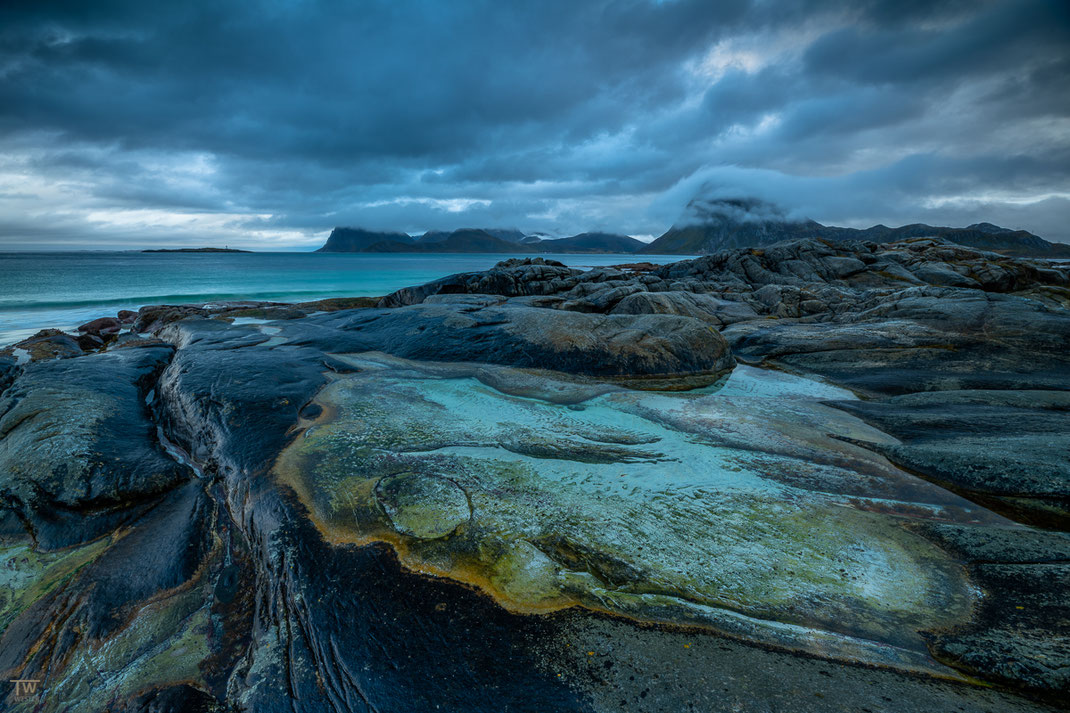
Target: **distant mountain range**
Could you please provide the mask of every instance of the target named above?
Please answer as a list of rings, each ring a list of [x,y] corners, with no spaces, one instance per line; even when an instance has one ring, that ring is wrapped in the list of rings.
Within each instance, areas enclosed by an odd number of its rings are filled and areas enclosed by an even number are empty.
[[[882,243],[917,237],[940,237],[962,245],[1013,256],[1028,257],[1070,258],[1070,245],[1049,242],[1027,231],[1006,229],[989,223],[978,223],[965,228],[937,227],[921,224],[912,224],[894,228],[881,225],[860,229],[826,226],[808,219],[791,219],[777,206],[757,199],[741,198],[691,202],[688,207],[693,217],[687,224],[675,226],[638,252],[650,254],[707,254],[734,248],[764,246],[784,240],[803,238],[819,238],[836,241],[861,240]]]
[[[250,253],[250,250],[236,249],[232,249],[228,247],[221,248],[215,247],[201,247],[197,248],[166,248],[146,249],[139,251],[143,253]]]
[[[1006,229],[989,223],[979,223],[963,228],[942,227],[914,224],[893,228],[882,225],[859,229],[823,225],[812,220],[791,218],[778,206],[753,198],[694,200],[688,206],[691,217],[686,223],[675,225],[650,244],[627,236],[595,232],[555,239],[526,234],[514,229],[462,229],[450,232],[433,230],[417,237],[397,232],[380,232],[344,227],[335,228],[319,252],[540,254],[545,253],[666,254],[692,255],[707,254],[733,248],[763,246],[789,239],[814,238],[837,241],[862,240],[883,243],[915,237],[940,237],[963,245],[1013,256],[1028,257],[1070,258],[1070,245],[1049,242],[1027,231]]]
[[[565,238],[545,239],[510,229],[462,229],[451,232],[432,231],[415,238],[404,233],[378,232],[352,228],[335,228],[319,252],[485,253],[528,254],[551,253],[611,253],[634,254],[647,244],[627,236],[602,233],[585,233]]]

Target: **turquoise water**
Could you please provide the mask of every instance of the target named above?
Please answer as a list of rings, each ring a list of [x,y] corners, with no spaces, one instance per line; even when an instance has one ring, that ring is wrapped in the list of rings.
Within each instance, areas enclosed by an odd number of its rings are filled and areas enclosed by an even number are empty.
[[[70,329],[91,319],[150,304],[174,304],[243,299],[288,302],[306,301],[332,297],[385,295],[397,289],[433,280],[453,273],[486,269],[515,255],[469,254],[406,255],[402,254],[250,253],[206,254],[115,252],[72,252],[28,253],[0,253],[0,346],[15,342],[45,327]],[[639,261],[665,263],[681,260],[687,256],[627,255],[544,255],[574,267],[585,268]]]

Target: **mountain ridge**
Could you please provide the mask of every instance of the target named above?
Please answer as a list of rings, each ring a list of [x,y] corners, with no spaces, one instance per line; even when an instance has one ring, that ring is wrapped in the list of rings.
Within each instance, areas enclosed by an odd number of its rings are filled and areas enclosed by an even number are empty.
[[[691,217],[687,222],[676,224],[652,242],[645,243],[629,236],[600,232],[586,232],[563,238],[548,238],[524,233],[514,228],[464,228],[452,231],[428,231],[418,237],[399,232],[366,230],[361,228],[336,227],[318,252],[543,254],[551,253],[640,255],[644,254],[699,255],[737,248],[760,247],[787,240],[810,238],[835,241],[856,240],[885,243],[914,238],[937,237],[969,247],[1017,257],[1070,258],[1070,245],[1050,242],[1028,231],[1005,228],[988,222],[980,222],[961,228],[913,223],[893,228],[880,224],[861,229],[825,225],[807,218],[793,218],[779,206],[756,198],[696,199],[687,204]]]
[[[599,232],[587,232],[563,238],[541,239],[536,236],[526,235],[515,229],[483,229],[465,228],[453,231],[429,231],[416,238],[403,233],[370,231],[358,228],[334,228],[325,244],[316,252],[423,253],[491,253],[514,254],[569,253],[633,254],[647,244],[628,236]]]
[[[681,225],[675,225],[658,238],[637,252],[648,254],[708,254],[727,249],[764,246],[785,240],[815,238],[837,241],[856,240],[884,243],[918,237],[940,237],[962,245],[1018,257],[1070,258],[1070,245],[1049,242],[1028,231],[1007,229],[990,223],[976,223],[964,228],[957,228],[914,223],[893,228],[879,224],[863,229],[827,226],[812,220],[790,218],[779,206],[754,198],[728,198],[711,200],[694,200],[687,204],[694,220]]]

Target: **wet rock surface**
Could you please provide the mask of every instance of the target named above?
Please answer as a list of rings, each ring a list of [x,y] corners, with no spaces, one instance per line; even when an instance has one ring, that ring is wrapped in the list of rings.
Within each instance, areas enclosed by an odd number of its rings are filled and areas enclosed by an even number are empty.
[[[146,399],[174,350],[168,346],[121,350],[84,357],[31,363],[23,368],[15,383],[0,396],[0,474],[3,531],[17,537],[27,533],[39,549],[50,550],[83,542],[111,531],[149,505],[150,500],[188,479],[188,470],[168,456],[159,443]]]
[[[420,539],[436,539],[450,535],[471,518],[471,510],[465,490],[448,478],[410,473],[402,473],[381,478],[375,485],[375,498],[389,520],[392,527],[399,533]]]
[[[1070,391],[1030,390],[975,390],[926,392],[876,400],[835,404],[897,438],[900,443],[873,446],[876,450],[908,470],[981,502],[1018,520],[1044,527],[1070,528],[1070,445],[1065,437],[1070,431]]]
[[[1066,268],[920,239],[885,245],[804,240],[666,265],[575,270],[539,258],[508,261],[487,272],[453,276],[386,297],[289,305],[250,302],[154,307],[85,325],[82,338],[49,330],[0,352],[0,666],[6,677],[41,680],[36,696],[4,702],[12,710],[500,711],[939,710],[1045,710],[1065,705],[1070,657],[1067,512],[1070,279]]]

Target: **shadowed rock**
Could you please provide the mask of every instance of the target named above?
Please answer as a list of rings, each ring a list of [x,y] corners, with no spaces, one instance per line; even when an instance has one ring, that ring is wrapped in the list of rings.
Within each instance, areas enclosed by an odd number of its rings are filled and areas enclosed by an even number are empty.
[[[39,548],[50,549],[76,544],[108,532],[149,506],[151,499],[190,477],[191,472],[168,456],[161,446],[145,400],[174,351],[169,345],[148,348],[130,349],[55,361],[36,362],[24,367],[16,382],[0,396],[0,503],[6,533],[22,530],[14,524],[19,521]]]

